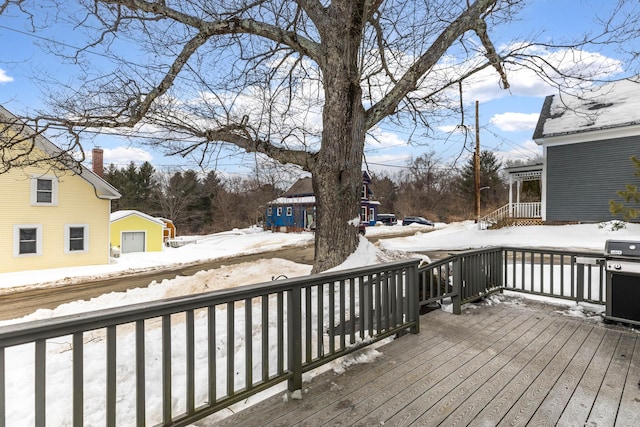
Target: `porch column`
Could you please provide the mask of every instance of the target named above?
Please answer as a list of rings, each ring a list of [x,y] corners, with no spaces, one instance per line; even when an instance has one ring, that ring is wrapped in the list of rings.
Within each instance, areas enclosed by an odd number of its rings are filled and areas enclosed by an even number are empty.
[[[508,207],[509,217],[513,216],[512,215],[513,209],[513,193],[512,191],[513,177],[510,173],[509,176],[509,202]]]
[[[519,177],[517,180],[517,197],[516,201],[517,207],[517,216],[518,218],[521,217],[520,195],[521,193],[521,181],[522,181]]]

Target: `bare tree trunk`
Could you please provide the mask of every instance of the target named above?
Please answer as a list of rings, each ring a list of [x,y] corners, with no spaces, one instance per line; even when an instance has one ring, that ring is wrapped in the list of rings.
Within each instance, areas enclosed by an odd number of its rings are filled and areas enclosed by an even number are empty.
[[[360,85],[360,71],[358,65],[358,50],[361,38],[357,36],[362,30],[363,11],[361,2],[344,2],[339,10],[333,11],[344,19],[344,25],[335,26],[335,21],[324,30],[323,38],[327,41],[323,45],[326,60],[322,63],[325,100],[323,122],[322,143],[313,172],[313,184],[316,201],[317,226],[315,240],[315,255],[313,272],[320,272],[337,266],[356,250],[358,243],[358,229],[362,180],[362,160],[365,136],[365,113],[362,103],[362,91]]]

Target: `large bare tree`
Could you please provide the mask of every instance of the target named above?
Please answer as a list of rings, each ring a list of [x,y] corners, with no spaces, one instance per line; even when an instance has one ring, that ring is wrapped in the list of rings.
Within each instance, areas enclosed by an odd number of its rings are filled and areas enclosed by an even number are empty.
[[[339,265],[357,246],[362,160],[367,132],[391,116],[397,123],[428,125],[435,113],[457,109],[449,95],[462,93],[462,81],[491,68],[496,84],[508,89],[508,67],[523,63],[543,74],[550,72],[562,77],[564,71],[534,55],[533,43],[510,45],[498,52],[491,38],[492,31],[513,18],[526,0],[190,0],[47,0],[5,0],[0,3],[0,13],[23,13],[37,30],[39,25],[53,25],[54,19],[89,37],[81,49],[71,50],[54,45],[64,59],[76,63],[80,74],[65,87],[52,89],[52,109],[33,118],[38,127],[61,126],[79,138],[86,129],[130,129],[137,134],[151,135],[158,147],[172,154],[197,155],[204,163],[226,146],[267,156],[283,163],[294,164],[312,174],[317,207],[314,272]],[[581,39],[581,44],[606,42],[602,35]],[[609,36],[629,37],[609,26]],[[102,56],[93,55],[99,48]]]

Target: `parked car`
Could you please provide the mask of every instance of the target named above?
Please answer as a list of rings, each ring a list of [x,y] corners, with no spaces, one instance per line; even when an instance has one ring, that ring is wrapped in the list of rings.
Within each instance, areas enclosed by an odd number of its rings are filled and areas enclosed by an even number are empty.
[[[396,215],[392,214],[378,214],[376,217],[376,222],[380,222],[384,225],[389,225],[389,226],[398,224],[397,223]]]
[[[411,224],[418,224],[430,226],[434,226],[434,225],[433,221],[431,221],[422,217],[416,216],[407,216],[403,218],[402,224],[405,226]]]

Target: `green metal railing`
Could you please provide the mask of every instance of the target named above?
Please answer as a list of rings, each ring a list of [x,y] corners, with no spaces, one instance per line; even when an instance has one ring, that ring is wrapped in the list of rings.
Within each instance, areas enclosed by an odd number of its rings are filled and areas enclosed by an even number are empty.
[[[496,247],[478,250],[465,251],[419,268],[418,272],[420,305],[423,306],[449,298],[452,300],[454,313],[459,313],[461,304],[479,299],[493,292],[507,290],[598,304],[605,304],[606,273],[601,253],[530,248]]]
[[[284,381],[291,392],[301,390],[303,373],[369,344],[398,333],[419,331],[417,271],[418,260],[408,260],[355,269],[276,281],[233,289],[103,310],[96,312],[0,327],[0,427],[15,425],[138,425],[184,426]],[[65,408],[62,419],[50,418]],[[135,407],[135,419],[123,418],[131,415],[130,407]],[[29,408],[21,413],[25,398]]]

